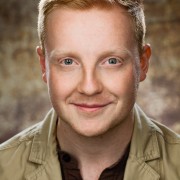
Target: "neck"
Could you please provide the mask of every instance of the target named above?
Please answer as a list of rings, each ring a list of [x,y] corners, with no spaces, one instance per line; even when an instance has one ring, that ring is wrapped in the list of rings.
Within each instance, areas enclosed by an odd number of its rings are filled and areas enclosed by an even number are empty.
[[[106,168],[110,166],[119,160],[123,155],[131,139],[133,128],[134,120],[131,114],[131,117],[125,120],[120,124],[102,135],[94,137],[86,137],[76,133],[70,126],[63,121],[58,120],[57,133],[57,137],[60,144],[60,146],[62,150],[67,152],[74,156],[78,161],[79,163],[79,167],[81,171],[85,171],[86,170],[82,170],[87,167],[88,171],[90,171],[91,164],[94,169],[96,169],[100,173]],[[94,171],[93,168],[92,171]]]

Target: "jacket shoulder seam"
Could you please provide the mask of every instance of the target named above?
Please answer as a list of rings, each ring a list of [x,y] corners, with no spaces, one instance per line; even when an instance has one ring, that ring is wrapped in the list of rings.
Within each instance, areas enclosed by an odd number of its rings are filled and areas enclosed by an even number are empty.
[[[33,127],[28,128],[28,129],[21,132],[5,142],[0,145],[0,151],[8,149],[13,148],[20,145],[21,144],[28,141],[33,141],[34,137],[38,134],[39,134],[40,129],[33,126]]]

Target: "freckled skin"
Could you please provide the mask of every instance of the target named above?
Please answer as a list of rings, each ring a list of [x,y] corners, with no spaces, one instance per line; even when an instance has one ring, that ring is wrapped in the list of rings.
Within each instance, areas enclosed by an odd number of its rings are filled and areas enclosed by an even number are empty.
[[[51,12],[47,19],[47,37],[45,47],[45,57],[42,53],[41,49],[38,49],[42,70],[44,80],[47,84],[52,104],[57,113],[62,124],[68,124],[72,130],[81,135],[88,137],[98,136],[108,132],[114,127],[119,126],[123,123],[132,123],[133,119],[132,114],[132,110],[136,98],[138,83],[145,79],[146,70],[144,63],[147,59],[146,54],[142,56],[140,65],[137,69],[136,63],[140,62],[137,44],[134,39],[133,27],[130,18],[123,8],[116,7],[111,10],[99,9],[95,8],[83,11],[67,9],[56,9]]]

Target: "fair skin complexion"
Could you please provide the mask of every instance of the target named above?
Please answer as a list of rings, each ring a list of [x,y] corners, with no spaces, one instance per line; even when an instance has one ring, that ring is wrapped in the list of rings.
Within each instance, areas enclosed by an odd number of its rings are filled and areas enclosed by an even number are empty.
[[[134,39],[133,27],[130,18],[124,9],[119,7],[114,7],[111,9],[105,9],[93,8],[88,10],[56,9],[51,12],[48,16],[46,25],[47,29],[45,48],[45,56],[39,46],[37,49],[41,66],[43,79],[47,84],[52,104],[58,115],[57,137],[62,150],[66,151],[74,156],[78,161],[81,174],[84,180],[97,180],[104,169],[117,161],[123,154],[125,149],[130,141],[132,134],[134,121],[133,116],[133,107],[135,102],[138,84],[139,82],[144,80],[148,69],[149,59],[151,53],[149,45],[144,46],[143,55],[139,55],[136,41]],[[138,62],[139,69],[134,68]]]

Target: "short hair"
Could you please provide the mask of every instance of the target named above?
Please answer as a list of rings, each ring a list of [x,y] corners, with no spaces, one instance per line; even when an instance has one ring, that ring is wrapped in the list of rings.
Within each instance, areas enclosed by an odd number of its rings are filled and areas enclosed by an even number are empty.
[[[74,9],[84,10],[89,9],[95,7],[105,8],[109,8],[115,6],[120,6],[126,8],[128,13],[129,13],[132,18],[133,26],[134,26],[135,40],[137,41],[138,45],[138,49],[140,54],[142,53],[143,45],[144,45],[144,41],[146,29],[144,13],[142,0],[40,0],[39,6],[38,25],[38,34],[41,46],[44,53],[44,47],[46,35],[46,20],[48,15],[53,9],[63,7]]]

